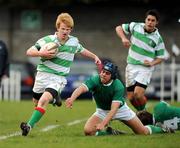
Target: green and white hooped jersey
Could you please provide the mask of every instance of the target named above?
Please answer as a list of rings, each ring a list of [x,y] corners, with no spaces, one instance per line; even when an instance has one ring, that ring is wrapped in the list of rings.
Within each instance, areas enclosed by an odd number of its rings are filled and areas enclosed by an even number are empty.
[[[59,50],[57,56],[53,58],[48,60],[46,59],[41,58],[41,62],[42,63],[38,64],[37,69],[39,71],[51,73],[62,76],[64,76],[68,75],[70,71],[70,67],[74,59],[75,54],[83,51],[84,50],[83,46],[79,43],[79,41],[76,37],[70,36],[69,37],[69,38],[64,45],[61,45],[58,38],[56,34],[52,35],[49,35],[42,38],[37,41],[35,45],[36,48],[39,49],[45,44],[50,42],[54,42],[58,44],[59,45],[58,50]]]
[[[131,46],[130,46],[128,55],[127,59],[127,63],[137,65],[144,65],[144,60],[152,61],[156,58],[165,58],[165,46],[161,36],[158,31],[158,29],[157,28],[155,32],[149,33],[145,32],[144,29],[145,24],[143,23],[138,23],[132,22],[128,24],[122,24],[122,27],[125,33],[128,34],[130,33],[131,35]]]

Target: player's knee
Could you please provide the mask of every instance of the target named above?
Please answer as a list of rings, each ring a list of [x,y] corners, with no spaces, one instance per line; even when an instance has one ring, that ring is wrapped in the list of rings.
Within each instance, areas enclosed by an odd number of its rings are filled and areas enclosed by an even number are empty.
[[[135,92],[134,94],[134,98],[139,100],[142,99],[143,99],[143,95],[140,93]]]
[[[85,127],[84,129],[84,133],[86,136],[90,136],[95,135],[95,132],[90,128]]]
[[[48,105],[46,104],[48,104],[50,100],[47,98],[40,98],[40,100],[38,102],[38,106],[43,107]]]

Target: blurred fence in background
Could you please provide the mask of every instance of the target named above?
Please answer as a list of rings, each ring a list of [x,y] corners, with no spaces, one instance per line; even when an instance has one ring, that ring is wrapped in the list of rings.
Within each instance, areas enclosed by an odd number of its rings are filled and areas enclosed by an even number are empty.
[[[6,78],[2,80],[0,91],[0,101],[4,100],[5,101],[20,101],[21,95],[21,73],[18,71],[10,71],[10,75],[9,78]]]
[[[180,71],[178,71],[177,74],[177,101],[180,102]]]
[[[167,100],[165,99],[172,101],[170,102],[178,101],[179,103],[180,99],[180,63],[179,63],[164,62],[159,65],[157,65],[154,72],[153,73],[151,81],[146,91],[146,96],[150,99]]]

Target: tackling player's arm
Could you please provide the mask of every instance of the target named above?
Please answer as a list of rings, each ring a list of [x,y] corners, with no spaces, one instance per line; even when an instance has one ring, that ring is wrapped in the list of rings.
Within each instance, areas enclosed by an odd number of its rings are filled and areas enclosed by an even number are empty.
[[[72,105],[75,100],[83,93],[87,92],[88,90],[88,88],[83,84],[82,84],[77,88],[75,89],[71,96],[71,97],[66,99],[65,104],[67,108],[72,108]]]
[[[90,58],[94,59],[94,60],[96,64],[101,64],[101,61],[98,56],[86,49],[84,49],[81,53],[82,55]]]
[[[117,112],[118,108],[119,110],[120,102],[112,102],[111,107],[111,109],[103,121],[97,126],[97,130],[103,130],[105,126],[107,126]]]

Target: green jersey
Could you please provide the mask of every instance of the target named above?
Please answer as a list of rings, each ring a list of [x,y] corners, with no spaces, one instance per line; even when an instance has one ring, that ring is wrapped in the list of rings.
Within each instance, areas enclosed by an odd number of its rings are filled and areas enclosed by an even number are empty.
[[[164,124],[165,126],[170,127],[173,129],[177,130],[178,128],[180,131],[180,108],[176,107],[173,107],[171,106],[167,103],[163,101],[161,101],[161,102],[157,104],[154,108],[154,110],[153,114],[155,123],[160,122]]]
[[[59,39],[58,39],[56,34],[54,35],[49,35],[42,38],[37,41],[35,45],[36,48],[39,49],[45,44],[50,42],[54,42],[58,44],[59,45],[58,50],[58,54],[53,58],[48,60],[46,59],[41,58],[41,63],[38,65],[37,70],[40,71],[51,73],[62,76],[64,76],[68,75],[70,71],[70,67],[74,59],[75,54],[79,52],[82,52],[84,48],[82,46],[79,42],[77,38],[72,36],[69,36],[69,37],[65,44],[60,44]]]
[[[95,76],[94,76],[89,79],[84,83],[87,87],[92,93],[96,103],[97,108],[99,108],[105,110],[110,110],[111,108],[111,103],[114,102],[120,102],[120,107],[125,104],[124,93],[124,86],[121,82],[120,80],[116,79],[114,80],[110,83],[106,85],[101,83],[101,81],[99,75]]]
[[[145,24],[143,23],[138,23],[132,22],[128,24],[122,24],[122,27],[125,33],[128,34],[130,33],[131,35],[131,46],[130,46],[128,55],[127,59],[127,63],[137,65],[144,65],[144,60],[152,61],[156,58],[165,58],[165,46],[161,36],[159,33],[157,27],[156,30],[154,32],[150,33],[145,32],[144,28]]]

